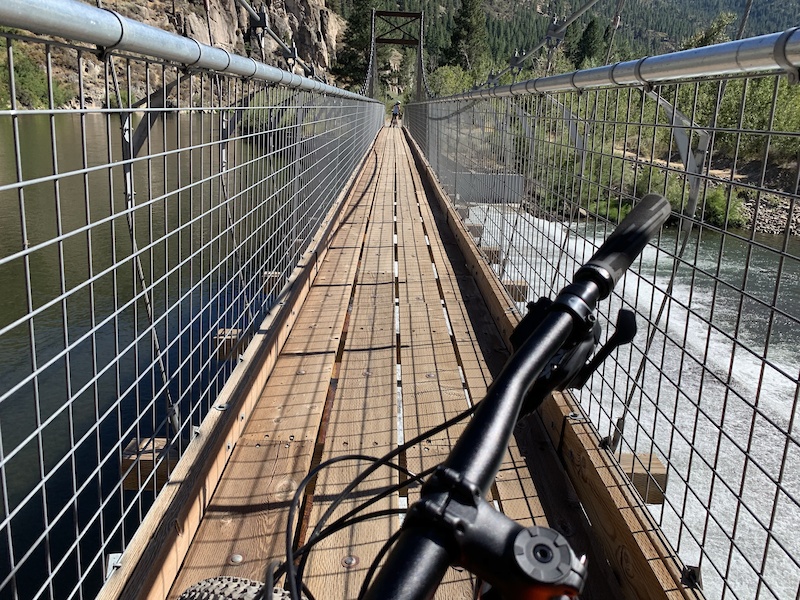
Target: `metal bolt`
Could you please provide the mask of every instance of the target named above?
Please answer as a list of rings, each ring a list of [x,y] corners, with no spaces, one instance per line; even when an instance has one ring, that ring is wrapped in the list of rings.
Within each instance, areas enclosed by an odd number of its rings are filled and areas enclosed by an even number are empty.
[[[533,555],[535,559],[541,563],[547,563],[552,560],[554,555],[552,549],[546,545],[542,544],[537,544],[533,550]]]
[[[243,563],[243,556],[240,554],[231,554],[229,558],[229,563],[234,565]]]
[[[349,569],[355,567],[359,562],[359,558],[354,555],[348,555],[343,558],[341,562],[342,566]]]

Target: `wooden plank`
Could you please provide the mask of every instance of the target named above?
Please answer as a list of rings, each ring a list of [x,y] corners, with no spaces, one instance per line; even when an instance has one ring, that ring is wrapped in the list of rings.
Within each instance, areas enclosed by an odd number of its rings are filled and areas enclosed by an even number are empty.
[[[348,286],[353,280],[357,263],[352,257],[358,254],[363,240],[363,224],[358,224],[357,228],[355,224],[343,234],[345,239],[339,240],[342,244],[329,251],[322,264],[326,271],[325,276],[316,282],[320,285],[343,285]]]
[[[401,345],[401,395],[404,415],[403,424],[406,441],[438,425],[466,409],[467,405],[457,359],[442,306],[434,268],[432,264],[407,158],[397,166],[398,186],[404,193],[398,195],[397,218],[399,271],[399,337]],[[442,463],[464,425],[460,423],[449,430],[432,437],[406,452],[407,467],[414,473]],[[436,598],[470,598],[474,581],[468,572],[451,568],[447,572],[436,594]],[[413,488],[407,493],[409,504],[418,498],[418,488]]]
[[[314,286],[310,292],[307,301],[299,315],[292,334],[284,346],[282,353],[289,354],[330,353],[335,352],[341,336],[341,332],[351,293],[351,286]]]
[[[393,186],[387,177],[393,172],[385,168],[391,157],[385,156],[376,183],[375,207],[369,223],[342,356],[334,402],[327,428],[321,460],[354,453],[381,456],[396,446],[396,382],[393,316],[394,310]],[[321,598],[324,591],[334,590],[337,598],[356,598],[370,562],[400,523],[397,518],[387,517],[338,532],[318,545],[309,563],[305,582]],[[366,465],[362,462],[354,463],[346,462],[321,472],[316,482],[310,526],[315,524],[336,496]],[[396,473],[382,468],[341,505],[336,515],[340,515],[397,480]],[[373,506],[371,511],[397,507],[397,495],[393,494]],[[355,560],[355,565],[347,566],[347,560]]]
[[[343,354],[339,381],[325,441],[322,460],[353,453],[381,456],[396,446],[396,433],[394,413],[395,389],[394,350],[391,345],[387,348],[363,352],[357,350]],[[319,597],[323,596],[323,590],[334,590],[337,598],[355,598],[372,559],[399,524],[397,519],[385,518],[341,531],[327,539],[316,548],[305,579],[310,589]],[[366,465],[362,462],[347,462],[322,472],[317,481],[310,524],[314,525],[336,496]],[[334,517],[352,508],[359,502],[396,481],[396,475],[386,469],[381,469],[339,508]],[[397,507],[396,494],[374,505],[372,510]],[[357,557],[358,564],[347,569],[343,563],[345,557]]]
[[[312,354],[308,355],[281,355],[257,405],[248,419],[242,438],[255,443],[264,440],[315,440],[323,407],[330,383],[335,356],[331,354]]]
[[[192,543],[190,553],[168,598],[177,598],[182,591],[196,582],[214,576],[231,576],[263,581],[265,566],[273,559],[283,559],[285,555],[284,534],[290,503],[298,485],[307,472],[309,460],[313,450],[313,441],[268,441],[256,442],[240,440],[234,451],[225,474],[209,505],[201,528]]]

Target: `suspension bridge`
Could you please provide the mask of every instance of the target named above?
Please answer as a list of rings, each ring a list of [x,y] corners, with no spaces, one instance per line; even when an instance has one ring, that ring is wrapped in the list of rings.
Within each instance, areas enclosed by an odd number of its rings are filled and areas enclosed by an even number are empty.
[[[176,598],[199,581],[224,575],[263,582],[267,564],[286,555],[286,545],[314,544],[299,566],[315,597],[357,597],[366,573],[420,491],[417,479],[443,460],[464,424],[437,427],[478,403],[512,351],[512,333],[532,302],[564,286],[637,198],[654,191],[670,198],[673,217],[600,311],[608,344],[620,307],[635,311],[639,325],[632,344],[618,347],[582,388],[556,393],[518,427],[488,500],[522,524],[554,527],[589,561],[586,598],[800,598],[800,451],[797,431],[800,327],[799,125],[784,109],[798,98],[799,28],[677,53],[477,89],[447,98],[430,98],[425,85],[422,13],[374,12],[368,77],[358,95],[326,84],[284,43],[285,57],[303,76],[137,22],[115,12],[68,0],[4,0],[0,8],[9,108],[0,108],[0,282],[0,357],[0,598]],[[397,43],[417,49],[415,90],[399,127],[390,127],[378,85],[377,47]],[[48,83],[46,109],[28,109],[17,102],[18,66],[33,53],[44,61]],[[437,598],[472,597],[472,575],[451,568]],[[72,72],[78,93],[71,105],[56,105],[56,79]],[[396,467],[378,469],[354,490],[347,487],[372,461],[394,450]],[[95,104],[95,81],[103,81],[104,108]],[[563,36],[563,22],[552,27],[548,40]]]

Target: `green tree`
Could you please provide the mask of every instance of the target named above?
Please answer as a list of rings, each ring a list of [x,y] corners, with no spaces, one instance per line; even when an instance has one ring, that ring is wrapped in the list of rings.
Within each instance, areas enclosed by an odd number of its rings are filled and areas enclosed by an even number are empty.
[[[604,32],[596,18],[592,18],[583,33],[577,45],[577,52],[575,58],[575,65],[580,68],[585,62],[599,56],[604,48],[604,40],[603,42]]]
[[[353,0],[347,27],[343,36],[341,49],[337,54],[336,62],[332,68],[332,72],[344,86],[357,87],[362,84],[367,74],[371,40],[371,35],[373,0]]]
[[[449,65],[438,68],[429,75],[428,80],[429,87],[435,96],[446,96],[460,93],[470,88],[473,83],[473,81],[469,74],[459,66],[453,66]]]
[[[574,64],[576,63],[578,54],[578,45],[581,39],[581,30],[580,26],[576,21],[567,27],[564,39],[561,45],[565,56]]]
[[[23,42],[14,42],[14,75],[16,99],[21,106],[29,108],[45,108],[49,106],[50,87],[52,87],[53,105],[57,107],[65,106],[75,95],[75,89],[54,79],[48,79],[46,70],[41,66],[30,55],[29,46]],[[10,84],[7,63],[4,56],[0,60],[0,108],[9,107],[11,103]]]
[[[708,28],[697,33],[684,42],[683,47],[685,49],[697,48],[724,42],[729,41],[728,30],[730,26],[737,18],[735,14],[731,12],[724,12],[717,16]]]
[[[476,72],[484,70],[488,66],[489,54],[488,36],[486,26],[486,17],[481,0],[462,0],[461,6],[454,18],[454,27],[451,38],[451,45],[446,52],[447,64],[460,66],[466,70]]]

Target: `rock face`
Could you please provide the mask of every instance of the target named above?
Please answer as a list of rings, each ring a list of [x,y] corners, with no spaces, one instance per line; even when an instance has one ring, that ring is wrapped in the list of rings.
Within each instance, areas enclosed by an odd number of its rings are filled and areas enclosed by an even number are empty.
[[[261,52],[254,43],[246,45],[245,40],[249,29],[250,19],[248,12],[234,0],[140,0],[105,0],[104,5],[128,17],[151,24],[165,30],[189,36],[200,42],[217,46],[238,54],[250,55],[261,61]],[[336,40],[343,27],[341,19],[316,0],[249,0],[250,6],[259,13],[263,4],[271,28],[289,47],[294,41],[300,58],[323,72],[328,71],[336,54]],[[265,34],[265,62],[282,68],[286,66],[279,44]]]
[[[103,0],[103,7],[117,11],[126,17],[152,25],[166,31],[190,37],[202,43],[216,46],[236,54],[248,56],[282,69],[288,68],[281,46],[264,32],[263,56],[255,38],[250,36],[250,14],[234,0]],[[267,0],[263,5],[269,27],[289,48],[295,43],[300,60],[314,68],[316,74],[322,76],[328,73],[336,55],[336,40],[345,25],[344,21],[317,0]],[[83,61],[84,101],[87,106],[105,106],[107,93],[104,81],[104,66],[97,57],[86,54]],[[73,86],[77,91],[78,81],[74,58],[55,49],[53,70],[57,79]],[[148,89],[144,74],[134,69],[129,82],[132,102],[145,97]],[[261,12],[263,0],[249,0],[250,5],[257,13]],[[66,104],[74,108],[78,106],[79,100],[77,95]],[[295,72],[303,74],[302,69],[295,67]]]

